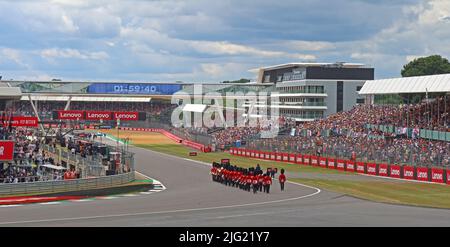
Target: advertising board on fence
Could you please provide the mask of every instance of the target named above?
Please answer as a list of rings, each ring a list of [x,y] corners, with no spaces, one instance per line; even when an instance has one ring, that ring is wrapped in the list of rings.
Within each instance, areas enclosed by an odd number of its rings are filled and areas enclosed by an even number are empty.
[[[401,166],[397,165],[391,165],[389,170],[390,172],[390,177],[399,178],[401,177]]]
[[[386,164],[379,164],[378,167],[378,175],[381,176],[388,176],[388,165]]]
[[[439,168],[431,168],[431,181],[433,182],[440,183],[444,183],[444,170]]]
[[[346,170],[345,169],[345,161],[340,159],[339,158],[336,162],[336,169],[342,171]]]
[[[367,163],[367,174],[372,175],[377,175],[377,168],[375,163]]]
[[[414,179],[414,167],[408,166],[403,166],[403,178],[406,179],[410,179],[408,180]]]
[[[327,167],[330,169],[335,169],[335,159],[333,158],[328,158],[328,162]]]
[[[310,165],[310,156],[308,155],[304,155],[303,158],[303,164],[306,165]]]
[[[348,160],[344,163],[346,163],[346,171],[353,172],[355,171],[355,162],[353,161]]]
[[[13,160],[14,152],[14,142],[12,141],[2,141],[4,140],[0,141],[0,161],[8,161]]]
[[[316,156],[311,156],[311,165],[314,166],[318,166],[318,157]]]
[[[428,168],[424,167],[418,167],[416,168],[417,180],[422,181],[428,181]]]
[[[363,162],[356,162],[356,172],[359,173],[365,173],[365,163]]]
[[[327,158],[323,157],[320,157],[319,162],[319,166],[326,168],[327,166]]]
[[[296,157],[296,163],[299,164],[303,164],[303,155],[301,154],[297,154]]]

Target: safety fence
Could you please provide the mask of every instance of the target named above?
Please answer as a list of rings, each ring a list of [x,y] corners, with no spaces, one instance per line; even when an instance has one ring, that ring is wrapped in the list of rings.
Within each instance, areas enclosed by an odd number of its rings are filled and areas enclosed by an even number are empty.
[[[0,196],[14,195],[29,194],[39,194],[58,193],[65,192],[86,190],[101,189],[108,188],[125,184],[129,183],[135,180],[135,172],[131,172],[123,174],[99,177],[95,178],[75,179],[68,180],[48,181],[29,182],[22,183],[0,184]]]
[[[441,141],[450,141],[450,132],[438,131],[425,129],[413,128],[400,127],[392,125],[383,125],[367,124],[364,126],[368,129],[374,129],[379,130],[383,132],[390,133],[394,133],[398,135],[405,135],[408,137],[418,138],[419,137],[425,139]]]
[[[450,184],[450,169],[434,167],[412,166],[408,165],[379,163],[370,162],[356,161],[331,157],[327,157],[294,153],[269,152],[254,150],[235,148],[231,148],[229,151],[231,155],[267,160],[278,162],[286,162],[294,164],[314,166],[342,171],[378,176],[396,178],[400,179],[413,180],[446,184]]]

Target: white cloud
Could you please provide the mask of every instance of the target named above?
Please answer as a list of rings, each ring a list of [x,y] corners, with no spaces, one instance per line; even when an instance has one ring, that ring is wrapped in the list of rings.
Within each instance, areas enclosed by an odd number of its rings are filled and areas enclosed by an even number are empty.
[[[41,56],[42,57],[47,59],[62,58],[70,58],[88,60],[104,60],[110,57],[108,55],[107,53],[102,51],[98,52],[91,52],[81,51],[74,49],[67,48],[65,49],[53,48],[51,49],[45,49],[39,52]]]
[[[319,51],[335,49],[336,45],[330,42],[318,41],[303,41],[297,40],[299,41],[289,41],[287,42],[287,46],[291,48],[296,50],[307,51]]]

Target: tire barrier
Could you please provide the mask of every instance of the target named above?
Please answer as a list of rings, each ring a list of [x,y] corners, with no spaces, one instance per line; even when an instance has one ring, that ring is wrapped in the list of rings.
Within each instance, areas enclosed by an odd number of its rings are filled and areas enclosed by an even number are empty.
[[[254,150],[248,150],[240,148],[231,148],[229,151],[230,154],[244,157],[255,158],[278,162],[288,162],[294,164],[316,166],[323,168],[334,169],[344,172],[353,172],[375,176],[388,177],[400,179],[421,181],[442,184],[446,184],[450,185],[450,168],[430,167],[413,166],[407,165],[378,163],[346,160],[337,158],[317,156],[305,154],[271,152],[267,152]]]

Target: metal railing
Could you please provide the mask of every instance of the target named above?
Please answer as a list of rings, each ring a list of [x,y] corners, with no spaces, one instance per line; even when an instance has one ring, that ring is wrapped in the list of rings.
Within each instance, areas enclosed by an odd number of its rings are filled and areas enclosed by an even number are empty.
[[[109,188],[115,186],[126,184],[131,182],[135,180],[135,172],[131,172],[122,174],[93,178],[77,179],[65,180],[43,181],[34,182],[14,183],[8,183],[0,184],[0,196],[10,195],[33,194],[56,193],[75,191]]]

